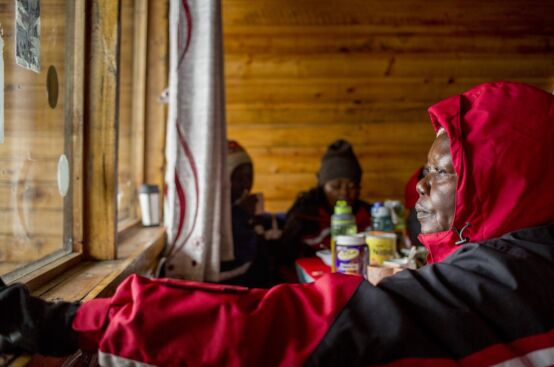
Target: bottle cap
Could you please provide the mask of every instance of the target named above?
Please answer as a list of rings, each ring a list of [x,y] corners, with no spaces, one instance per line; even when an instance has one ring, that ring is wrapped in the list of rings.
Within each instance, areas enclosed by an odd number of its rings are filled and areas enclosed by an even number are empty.
[[[346,246],[351,245],[364,245],[365,243],[365,234],[361,233],[362,234],[350,235],[338,235],[335,240],[337,245],[342,245]]]
[[[382,207],[375,208],[375,210],[372,214],[376,217],[385,217],[390,216],[390,212],[388,208],[384,206],[380,206]]]
[[[334,210],[334,213],[337,214],[348,214],[352,213],[352,209],[351,208],[345,200],[338,200],[336,203]]]
[[[370,212],[372,217],[376,216],[375,214],[376,210],[384,205],[383,202],[376,202],[371,205],[371,210]]]
[[[139,194],[148,194],[159,193],[159,189],[157,185],[147,184],[142,184],[139,188]]]

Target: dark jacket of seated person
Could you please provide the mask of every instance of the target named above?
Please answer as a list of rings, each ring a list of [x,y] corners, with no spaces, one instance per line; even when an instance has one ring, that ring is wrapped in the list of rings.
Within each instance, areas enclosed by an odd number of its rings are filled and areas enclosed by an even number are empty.
[[[281,261],[285,264],[291,264],[297,257],[312,256],[318,250],[330,248],[330,232],[331,218],[337,200],[346,200],[349,204],[356,219],[358,231],[364,231],[371,223],[370,204],[359,199],[362,170],[350,144],[346,141],[341,139],[336,141],[329,146],[321,161],[321,167],[317,174],[318,185],[307,192],[301,193],[287,214],[286,222],[281,239]]]
[[[251,158],[243,147],[235,141],[228,141],[227,167],[230,175],[231,187],[232,217],[232,227],[234,259],[221,262],[220,283],[250,287],[269,287],[269,273],[266,254],[263,248],[262,238],[255,232],[255,207],[257,203],[257,197],[250,194],[253,183],[253,166]]]

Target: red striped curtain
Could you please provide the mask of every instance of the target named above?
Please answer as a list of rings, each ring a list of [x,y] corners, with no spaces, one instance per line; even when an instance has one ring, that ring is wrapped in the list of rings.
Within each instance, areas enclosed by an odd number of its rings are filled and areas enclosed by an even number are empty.
[[[167,168],[166,172],[165,221],[168,231],[168,244],[165,267],[167,276],[184,279],[218,281],[220,260],[232,260],[232,240],[230,220],[230,190],[226,164],[226,137],[223,64],[221,5],[219,0],[170,0],[170,63],[169,112],[166,145]]]

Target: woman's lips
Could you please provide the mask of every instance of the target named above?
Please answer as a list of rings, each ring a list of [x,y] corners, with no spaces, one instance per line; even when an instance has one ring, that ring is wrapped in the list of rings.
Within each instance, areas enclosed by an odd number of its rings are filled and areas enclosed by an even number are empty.
[[[419,219],[423,219],[430,216],[430,211],[426,210],[423,206],[416,204],[415,209],[417,213],[417,218]]]
[[[417,219],[424,219],[430,216],[430,213],[428,212],[423,212],[417,211]]]

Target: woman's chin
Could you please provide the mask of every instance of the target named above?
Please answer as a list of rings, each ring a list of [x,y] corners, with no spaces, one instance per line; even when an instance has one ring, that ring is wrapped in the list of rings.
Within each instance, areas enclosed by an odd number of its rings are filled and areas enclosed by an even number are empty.
[[[439,232],[439,231],[436,225],[427,219],[430,219],[428,218],[418,218],[419,221],[421,225],[421,233],[424,234],[429,234]]]

